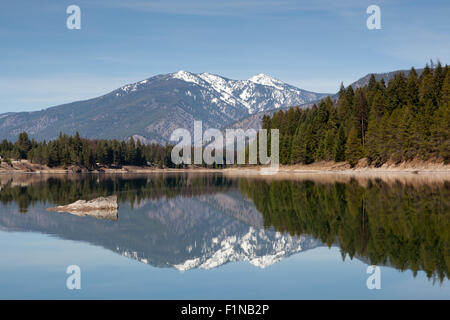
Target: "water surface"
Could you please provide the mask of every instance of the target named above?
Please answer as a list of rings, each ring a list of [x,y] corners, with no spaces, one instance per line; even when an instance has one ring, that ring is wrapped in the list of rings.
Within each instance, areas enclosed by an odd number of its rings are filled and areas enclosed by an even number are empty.
[[[56,298],[221,299],[380,298],[449,298],[450,183],[445,179],[360,179],[306,176],[293,179],[273,179],[229,177],[218,174],[152,174],[148,175],[80,175],[74,176],[0,175],[0,298]],[[103,219],[66,213],[48,212],[47,208],[110,195],[118,196],[119,208],[117,219]],[[82,290],[67,290],[66,284],[68,265],[79,265],[82,275]],[[366,285],[368,264],[381,267],[381,290],[369,290]]]

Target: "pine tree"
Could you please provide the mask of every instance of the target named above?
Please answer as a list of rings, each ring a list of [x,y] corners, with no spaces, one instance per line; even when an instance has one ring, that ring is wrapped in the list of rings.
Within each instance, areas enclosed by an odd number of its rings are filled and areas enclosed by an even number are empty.
[[[29,139],[28,134],[25,132],[24,132],[19,135],[19,136],[15,146],[18,152],[19,158],[22,159],[26,159],[27,157],[27,155],[31,148],[31,143]]]
[[[133,137],[130,137],[129,141],[127,145],[126,162],[126,164],[133,165],[135,164],[136,158],[136,147],[135,142]]]
[[[334,149],[334,161],[338,162],[346,160],[345,159],[345,150],[346,140],[344,128],[341,126],[338,131],[338,134],[335,140]]]
[[[345,158],[353,168],[355,166],[362,155],[362,149],[361,142],[358,136],[358,131],[356,128],[352,128],[350,131],[346,144],[345,149]]]
[[[434,81],[433,75],[431,72],[426,75],[424,75],[420,84],[419,89],[419,97],[420,101],[423,105],[427,105],[432,106],[436,104],[436,89]]]
[[[411,68],[411,69],[408,76],[407,85],[407,101],[408,105],[412,106],[416,106],[417,105],[419,100],[418,95],[419,87],[417,73],[414,68]]]
[[[399,138],[401,144],[401,148],[402,152],[401,159],[405,161],[411,160],[414,158],[415,154],[414,136],[415,132],[414,125],[414,115],[411,107],[407,106],[409,107],[404,107],[401,111],[400,129]]]
[[[434,76],[435,90],[435,94],[437,101],[439,101],[441,97],[441,92],[444,82],[446,76],[445,71],[442,67],[442,66],[439,60],[436,67],[434,70]]]
[[[48,148],[48,157],[47,162],[46,164],[50,167],[55,167],[60,165],[61,163],[60,161],[58,148],[57,144],[53,142],[54,143],[49,143]]]
[[[450,108],[448,104],[446,106],[442,105],[436,112],[433,121],[431,129],[431,145],[435,147],[435,154],[437,158],[443,159],[445,163],[450,163],[450,132],[449,128],[450,120]]]
[[[402,117],[403,109],[395,109],[389,118],[388,126],[385,129],[385,134],[384,141],[386,145],[387,151],[387,157],[397,163],[401,161],[403,152],[402,153],[401,128]]]
[[[450,71],[447,71],[446,74],[442,87],[441,94],[440,104],[445,107],[450,108]]]
[[[358,135],[360,138],[362,142],[363,148],[365,144],[365,135],[367,130],[368,114],[368,109],[367,104],[366,95],[363,89],[360,88],[356,90],[355,97],[356,124],[355,124],[358,129]]]
[[[380,140],[380,136],[379,119],[374,115],[370,117],[368,125],[368,129],[366,137],[366,145],[365,150],[369,163],[374,165],[377,167],[381,165],[380,146],[381,141]]]
[[[370,76],[369,82],[367,86],[367,102],[369,106],[372,105],[373,99],[377,91],[377,82],[375,77],[372,73]]]
[[[392,80],[388,82],[387,93],[386,91],[388,101],[387,106],[389,113],[395,109],[401,107],[407,103],[407,84],[404,76],[402,72],[398,72]]]
[[[305,154],[306,154],[305,142],[304,137],[301,133],[298,132],[298,133],[294,135],[292,143],[291,152],[291,162],[294,163],[304,163],[306,158]]]
[[[385,99],[383,93],[380,91],[378,91],[375,96],[373,102],[373,103],[370,109],[369,118],[371,118],[374,120],[378,121],[381,119],[385,112],[386,108]]]

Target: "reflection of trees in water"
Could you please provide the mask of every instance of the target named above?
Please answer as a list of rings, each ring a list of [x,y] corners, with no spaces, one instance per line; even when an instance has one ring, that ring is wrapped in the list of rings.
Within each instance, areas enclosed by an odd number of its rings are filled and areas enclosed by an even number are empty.
[[[311,235],[329,245],[339,243],[343,256],[360,257],[372,264],[387,264],[401,270],[412,269],[415,275],[418,270],[424,270],[428,277],[437,277],[442,281],[449,276],[450,262],[450,182],[444,182],[414,185],[406,183],[387,183],[380,180],[367,180],[363,185],[354,180],[347,183],[329,181],[325,182],[277,180],[268,181],[251,179],[242,179],[238,180],[220,175],[205,175],[175,174],[173,175],[121,176],[105,176],[90,175],[72,179],[66,176],[48,178],[21,184],[11,181],[1,184],[0,199],[2,204],[17,203],[20,211],[25,213],[30,205],[40,202],[62,205],[81,199],[87,200],[102,196],[117,195],[119,202],[137,204],[146,199],[170,198],[180,196],[187,197],[235,190],[239,187],[241,192],[253,201],[256,207],[262,214],[265,226],[272,226],[278,231],[299,235]]]
[[[228,190],[232,187],[237,187],[236,181],[219,175],[199,175],[194,177],[190,175],[157,175],[136,177],[132,179],[116,176],[104,176],[100,178],[95,175],[86,176],[82,179],[68,179],[64,177],[54,177],[44,180],[33,182],[26,186],[16,185],[11,181],[2,186],[0,194],[0,200],[3,205],[16,202],[21,213],[26,213],[29,206],[39,202],[63,205],[82,199],[87,200],[102,196],[117,195],[119,202],[128,202],[132,204],[139,204],[142,200],[149,199],[170,198],[178,196],[189,197],[204,194],[209,194]]]
[[[270,181],[240,179],[240,191],[250,198],[263,215],[264,225],[273,227],[277,230],[299,235],[304,234],[311,235],[328,244],[339,243],[344,259],[347,254],[352,258],[356,255],[368,260],[371,264],[388,264],[400,270],[411,269],[416,276],[418,270],[424,270],[428,277],[437,277],[442,281],[449,276],[450,256],[450,183],[415,186],[397,183],[388,185],[380,180],[373,180],[363,187],[354,180],[347,184],[339,183],[323,184],[310,181]]]

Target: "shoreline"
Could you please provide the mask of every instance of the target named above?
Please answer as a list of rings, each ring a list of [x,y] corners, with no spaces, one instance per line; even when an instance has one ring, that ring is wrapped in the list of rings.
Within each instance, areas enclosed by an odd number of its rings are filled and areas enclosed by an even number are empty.
[[[139,177],[152,177],[176,175],[186,175],[193,178],[205,175],[220,175],[225,178],[236,179],[262,179],[266,181],[286,180],[299,181],[313,181],[323,183],[348,183],[355,179],[362,186],[366,186],[371,181],[380,180],[389,184],[397,183],[419,185],[440,183],[440,184],[450,183],[450,165],[435,164],[422,166],[386,166],[378,168],[366,167],[349,168],[346,163],[315,163],[317,164],[280,166],[279,171],[271,174],[261,172],[262,166],[235,167],[222,169],[192,168],[175,169],[171,168],[159,168],[125,167],[121,169],[104,169],[100,171],[73,172],[73,168],[40,168],[45,170],[28,171],[20,170],[0,170],[0,191],[2,184],[11,183],[25,186],[31,183],[46,180],[51,178],[78,179],[92,175],[98,179],[107,179],[111,177],[119,177],[123,179],[131,179]]]
[[[433,174],[450,175],[450,164],[446,165],[442,163],[413,161],[408,163],[394,164],[387,163],[380,167],[369,166],[364,162],[359,163],[352,169],[347,163],[323,162],[314,163],[306,165],[280,165],[277,171],[268,173],[261,170],[268,167],[262,166],[230,167],[221,169],[213,168],[194,167],[186,168],[162,168],[130,166],[125,166],[119,169],[113,168],[101,168],[98,170],[89,171],[84,168],[76,166],[53,168],[31,163],[25,160],[12,162],[12,167],[0,166],[0,175],[25,174],[48,175],[58,175],[73,174],[77,175],[90,174],[140,174],[163,173],[220,173],[229,175],[250,176],[265,176],[315,174],[325,174],[362,175],[411,174]]]

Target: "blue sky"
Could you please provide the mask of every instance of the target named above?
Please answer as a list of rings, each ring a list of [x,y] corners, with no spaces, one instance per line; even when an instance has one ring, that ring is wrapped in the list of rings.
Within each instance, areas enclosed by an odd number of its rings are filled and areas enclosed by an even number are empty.
[[[99,96],[125,84],[148,78],[154,75],[174,72],[180,70],[215,73],[234,79],[246,79],[257,73],[264,73],[304,89],[320,92],[336,92],[341,81],[347,84],[368,73],[423,66],[431,58],[448,64],[450,59],[450,5],[448,1],[424,1],[408,0],[398,1],[354,0],[350,1],[238,0],[175,0],[154,1],[132,0],[55,0],[25,1],[2,1],[0,15],[0,112],[25,111],[38,110],[63,103]],[[81,30],[67,30],[66,25],[66,9],[71,3],[81,7]],[[368,30],[366,26],[366,9],[371,3],[381,7],[381,30]]]

